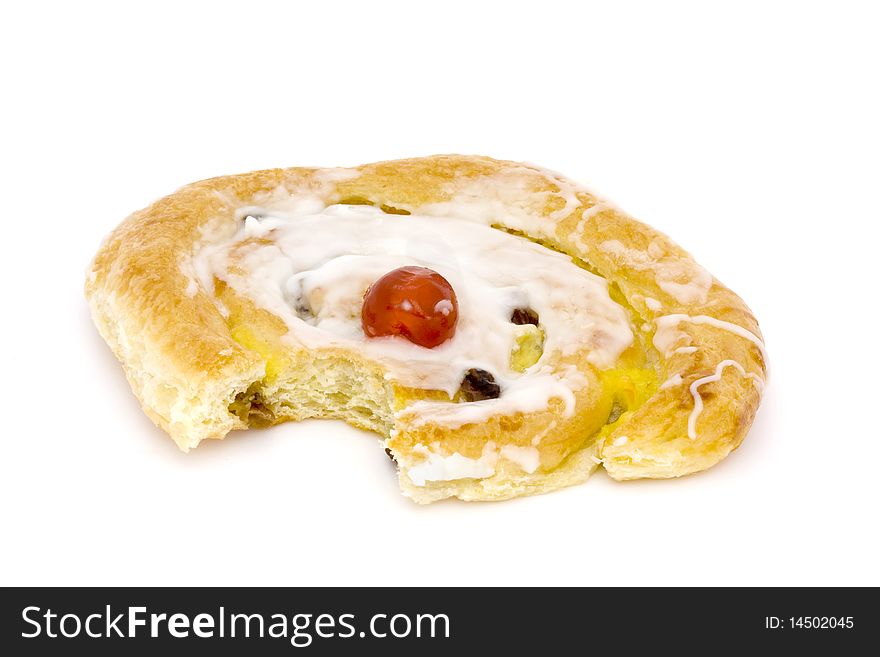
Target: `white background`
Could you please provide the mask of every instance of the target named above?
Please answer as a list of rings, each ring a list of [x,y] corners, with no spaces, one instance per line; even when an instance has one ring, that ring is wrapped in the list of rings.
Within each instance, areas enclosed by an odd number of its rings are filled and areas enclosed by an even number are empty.
[[[878,383],[877,237],[880,160],[877,17],[866,3],[711,3],[458,3],[447,0],[432,7],[415,2],[207,3],[16,3],[3,10],[0,175],[3,187],[2,312],[2,450],[0,460],[0,584],[38,584],[501,584],[878,584]],[[82,292],[84,272],[102,237],[130,212],[194,179],[275,166],[343,165],[449,151],[535,162],[590,185],[635,215],[669,234],[751,305],[764,330],[772,365],[770,385],[754,427],[740,450],[708,472],[680,480],[615,483],[601,472],[583,487],[503,503],[414,505],[399,494],[391,465],[373,437],[337,423],[315,421],[233,436],[185,455],[142,414],[116,362],[92,326]]]

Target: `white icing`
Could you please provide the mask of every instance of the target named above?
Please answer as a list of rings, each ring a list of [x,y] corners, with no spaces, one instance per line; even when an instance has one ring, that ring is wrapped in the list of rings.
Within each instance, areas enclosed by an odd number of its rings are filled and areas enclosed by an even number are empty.
[[[655,348],[666,357],[676,353],[689,354],[699,350],[694,345],[678,346],[682,341],[690,343],[691,339],[688,334],[677,329],[681,322],[709,325],[732,333],[750,341],[759,349],[766,369],[768,363],[766,351],[763,341],[750,331],[736,324],[704,315],[669,314],[655,319],[656,331],[653,340]],[[720,380],[725,367],[734,367],[741,375],[754,381],[762,390],[765,382],[758,374],[747,372],[741,364],[733,360],[724,360],[718,364],[714,373],[696,380],[690,384],[689,389],[694,401],[694,407],[688,419],[688,435],[691,440],[696,439],[696,422],[703,409],[703,402],[698,389],[707,383]],[[659,387],[663,389],[682,384],[681,374],[675,374]]]
[[[528,474],[532,474],[540,465],[540,454],[537,448],[533,447],[523,447],[507,445],[501,448],[501,456],[518,465],[522,470]]]
[[[627,250],[624,244],[618,240],[606,240],[600,244],[600,249],[615,256],[622,257],[627,251]],[[640,252],[633,251],[634,254],[637,253],[642,257]],[[645,257],[645,262],[649,262],[648,261]]]
[[[526,169],[533,169],[537,170],[547,178],[551,179],[558,189],[558,192],[531,192],[539,198],[546,196],[555,196],[564,200],[564,205],[560,208],[550,213],[547,218],[553,221],[557,221],[567,218],[581,203],[580,199],[576,196],[578,192],[586,191],[585,188],[574,182],[569,180],[560,174],[547,169],[530,164]]]
[[[658,352],[664,356],[664,358],[668,358],[679,349],[688,347],[677,346],[683,342],[689,345],[692,339],[690,335],[684,331],[676,330],[677,323],[667,326],[661,326],[658,320],[657,325],[657,329],[653,337],[653,343]]]
[[[624,445],[629,441],[628,437],[624,435],[622,435],[615,438],[615,439],[612,443],[612,445],[616,447]]]
[[[485,444],[480,458],[476,459],[463,456],[457,452],[445,457],[421,444],[415,445],[413,452],[425,456],[424,460],[418,463],[409,465],[407,473],[413,484],[420,487],[431,481],[449,481],[470,478],[484,478],[494,475],[498,454],[494,442],[490,441]]]
[[[659,288],[683,305],[700,304],[706,303],[709,291],[714,280],[709,272],[687,257],[667,254],[664,248],[656,241],[650,243],[647,250],[628,248],[618,240],[608,240],[600,243],[600,248],[615,259],[618,263],[631,269],[652,271]],[[654,310],[659,309],[659,301],[657,308],[650,308]]]
[[[602,212],[614,208],[609,203],[602,201],[584,210],[578,223],[575,228],[573,240],[581,251],[584,258],[589,253],[590,247],[587,243],[583,241],[583,234],[586,229],[587,224],[597,215]]]
[[[551,431],[557,427],[557,422],[553,419],[548,426],[534,436],[531,441],[532,446],[538,446],[546,435],[548,435]]]
[[[243,220],[247,214],[254,214],[257,218],[266,210],[274,211],[284,214],[303,214],[311,211],[320,212],[327,204],[338,201],[337,183],[354,179],[362,175],[357,169],[335,168],[313,170],[309,178],[281,183],[271,190],[256,194],[253,199],[254,205],[241,207],[236,212],[236,217]],[[228,205],[236,205],[236,199],[223,197]]]
[[[662,384],[660,385],[659,389],[665,389],[677,386],[682,384],[683,380],[681,374],[675,374],[669,378]]]
[[[733,367],[744,377],[751,379],[759,389],[763,389],[764,381],[757,375],[746,371],[741,364],[733,360],[724,360],[718,364],[714,373],[696,380],[691,384],[689,389],[694,401],[694,407],[688,418],[688,436],[691,440],[695,440],[697,436],[696,429],[696,422],[704,407],[702,399],[699,393],[699,388],[707,383],[719,381],[722,377],[723,371],[726,367]]]
[[[321,183],[335,183],[354,179],[361,175],[357,169],[350,169],[337,167],[335,168],[325,168],[318,170],[313,173],[313,179]]]
[[[534,473],[540,466],[540,452],[534,447],[523,447],[507,445],[498,450],[494,442],[489,440],[484,446],[480,458],[468,458],[455,451],[452,455],[439,454],[440,445],[435,443],[428,447],[422,444],[414,445],[413,453],[423,456],[423,460],[408,464],[407,473],[414,486],[425,486],[427,482],[483,478],[491,476],[495,473],[499,456],[515,464],[528,474]]]
[[[519,167],[509,167],[504,170],[486,177],[478,177],[466,183],[457,180],[449,185],[449,192],[454,196],[453,200],[422,205],[412,209],[423,215],[456,217],[487,225],[501,225],[510,229],[527,232],[532,235],[549,238],[555,238],[557,225],[581,205],[576,193],[588,191],[584,188],[551,171],[530,165]],[[541,174],[557,187],[556,191],[542,191],[535,188],[533,178],[535,173]],[[562,200],[562,206],[548,215],[542,216],[551,196]]]
[[[662,304],[656,299],[649,297],[645,297],[644,301],[647,307],[652,311],[656,312],[662,308]]]
[[[713,282],[713,277],[707,270],[695,264],[691,263],[687,268],[664,267],[655,273],[655,280],[659,288],[674,298],[681,304],[705,304],[708,298],[708,294]]]
[[[324,208],[320,199],[300,198],[293,200],[275,192],[264,199],[271,207],[241,209],[243,227],[233,238],[201,249],[192,264],[204,289],[212,290],[215,276],[285,321],[290,331],[284,339],[311,349],[350,347],[385,366],[388,378],[413,387],[446,391],[451,397],[457,390],[466,370],[476,368],[491,372],[503,390],[498,399],[469,403],[419,401],[399,412],[399,418],[418,413],[421,422],[440,422],[450,427],[479,421],[496,414],[545,410],[552,398],[562,399],[567,415],[574,413],[575,392],[587,382],[574,366],[560,375],[547,363],[549,354],[567,354],[586,349],[590,363],[599,368],[610,368],[634,339],[624,310],[610,299],[606,281],[574,265],[568,257],[523,238],[481,225],[484,221],[386,214],[370,206],[336,205]],[[365,289],[384,274],[404,265],[422,265],[438,272],[453,284],[460,308],[455,337],[432,349],[420,347],[400,337],[366,338],[361,327],[360,310]],[[509,367],[515,327],[510,321],[512,309],[526,306],[537,311],[546,335],[543,357],[523,374]],[[310,314],[297,315],[296,305],[309,307]],[[452,310],[441,301],[439,311]]]
[[[252,237],[259,237],[264,235],[270,231],[272,227],[268,222],[263,223],[253,216],[246,216],[244,223],[243,237],[247,238]]]
[[[256,195],[254,205],[240,207],[236,212],[236,217],[242,221],[246,221],[247,216],[253,216],[261,223],[266,223],[268,228],[275,228],[281,225],[284,217],[303,216],[320,212],[328,205],[324,196],[312,193],[291,194],[285,187],[279,186],[268,192]],[[238,237],[242,237],[240,231]]]
[[[733,333],[750,341],[759,349],[766,369],[768,365],[767,355],[763,341],[750,331],[736,324],[716,319],[716,318],[704,315],[671,314],[660,317],[655,320],[657,328],[653,341],[656,348],[668,357],[670,347],[678,342],[682,336],[688,337],[686,333],[674,329],[682,322],[710,325],[717,328]]]
[[[395,413],[396,419],[407,421],[411,427],[416,428],[429,424],[440,424],[452,430],[468,424],[481,423],[496,415],[512,415],[518,412],[533,413],[546,410],[550,399],[557,398],[564,402],[563,416],[572,417],[575,409],[574,391],[587,385],[583,375],[571,365],[561,378],[549,373],[535,374],[531,370],[521,378],[509,380],[500,398],[460,404],[452,404],[442,401],[420,400]]]

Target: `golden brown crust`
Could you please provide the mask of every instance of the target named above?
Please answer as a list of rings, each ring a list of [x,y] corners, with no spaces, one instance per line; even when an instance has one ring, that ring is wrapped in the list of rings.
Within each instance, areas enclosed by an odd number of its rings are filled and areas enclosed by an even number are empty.
[[[443,215],[445,202],[491,204],[498,209],[497,226],[518,232],[568,254],[605,279],[633,315],[634,329],[641,337],[639,352],[664,386],[602,433],[595,419],[608,411],[609,400],[593,393],[601,375],[578,354],[572,363],[595,383],[579,394],[590,412],[565,419],[555,404],[544,413],[491,418],[488,422],[445,431],[435,426],[406,426],[406,420],[385,413],[368,420],[326,411],[386,435],[394,427],[388,445],[407,454],[416,445],[439,441],[451,451],[475,457],[488,439],[524,446],[540,431],[553,435],[541,452],[541,469],[531,476],[500,466],[495,476],[482,480],[462,480],[418,487],[401,476],[405,490],[420,502],[453,495],[466,499],[497,499],[555,488],[585,479],[598,459],[614,479],[679,476],[712,466],[740,444],[757,410],[766,366],[761,347],[749,335],[760,339],[758,324],[742,300],[710,276],[669,239],[560,176],[526,165],[483,158],[449,155],[364,165],[351,176],[335,175],[333,169],[277,169],[211,179],[190,185],[130,216],[109,237],[96,256],[85,288],[98,329],[120,360],[146,412],[186,450],[206,438],[222,438],[228,431],[258,423],[230,409],[258,382],[271,394],[266,354],[243,344],[231,319],[220,314],[214,300],[196,284],[187,264],[200,244],[235,232],[240,207],[260,204],[281,188],[285,194],[314,193],[327,202],[369,203],[389,209]],[[354,364],[366,374],[358,382],[374,401],[385,395],[389,413],[401,409],[405,399],[418,398],[419,392],[376,383],[382,377],[356,354],[338,351],[319,354],[344,370]],[[272,315],[252,308],[247,317],[275,349]],[[280,368],[305,370],[316,355],[289,349]],[[275,408],[271,421],[320,415],[319,411],[292,410],[280,415]],[[231,297],[233,310],[247,301]],[[705,405],[698,415],[694,407],[698,400]]]

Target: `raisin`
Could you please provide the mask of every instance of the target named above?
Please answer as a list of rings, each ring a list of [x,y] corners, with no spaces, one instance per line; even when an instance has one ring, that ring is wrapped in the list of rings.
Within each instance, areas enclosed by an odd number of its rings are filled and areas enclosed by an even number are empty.
[[[385,448],[385,452],[388,457],[392,462],[397,463],[396,459],[393,454],[390,448]]]
[[[530,308],[516,308],[511,315],[511,322],[516,325],[525,325],[529,324],[537,326],[539,323],[539,317],[537,313]]]
[[[611,424],[617,421],[621,416],[625,410],[623,406],[619,402],[615,400],[613,403],[609,416],[605,424]]]
[[[501,388],[495,381],[493,375],[484,370],[472,368],[468,370],[460,386],[460,392],[462,400],[466,402],[471,402],[489,399],[494,399],[499,397],[501,392]]]
[[[315,317],[311,308],[307,302],[302,297],[296,300],[294,306],[294,310],[297,316],[305,321],[313,320]]]
[[[379,206],[381,211],[387,214],[404,215],[409,215],[412,213],[408,210],[397,208],[386,204],[382,204]]]
[[[255,392],[249,402],[249,407],[247,411],[246,421],[249,428],[263,428],[271,426],[275,423],[275,417],[271,410],[263,403],[260,393]]]

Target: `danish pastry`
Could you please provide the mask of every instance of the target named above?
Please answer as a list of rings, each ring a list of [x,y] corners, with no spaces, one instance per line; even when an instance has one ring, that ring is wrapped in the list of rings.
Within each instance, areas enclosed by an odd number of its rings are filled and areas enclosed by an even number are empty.
[[[290,168],[219,177],[191,184],[127,218],[103,243],[89,270],[85,290],[97,328],[118,358],[145,412],[186,451],[231,431],[308,418],[338,418],[377,434],[397,465],[402,492],[421,504],[441,499],[494,500],[548,491],[584,481],[600,463],[613,479],[680,476],[710,467],[741,444],[759,405],[768,363],[758,324],[745,304],[668,238],[562,176],[533,166],[478,157],[437,156],[334,169]]]

